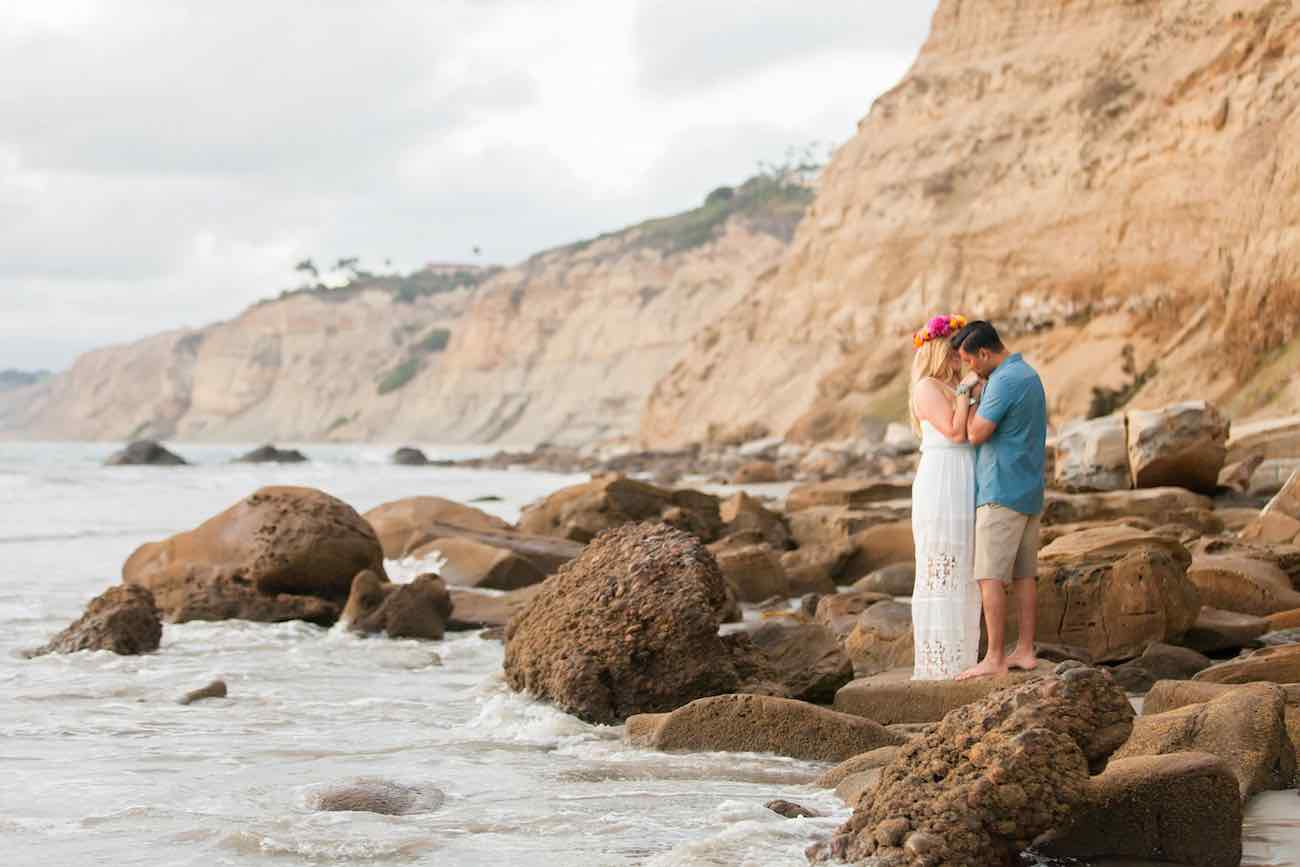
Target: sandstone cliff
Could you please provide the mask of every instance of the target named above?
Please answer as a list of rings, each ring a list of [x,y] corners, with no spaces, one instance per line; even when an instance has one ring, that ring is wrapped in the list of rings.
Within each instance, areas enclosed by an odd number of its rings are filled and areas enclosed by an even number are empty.
[[[1239,416],[1300,408],[1300,378],[1292,376],[1300,350],[1300,251],[1293,228],[1300,217],[1300,8],[1278,0],[1087,0],[942,0],[928,41],[906,78],[878,101],[824,173],[817,198],[779,269],[757,282],[744,301],[694,339],[691,350],[655,388],[643,418],[643,440],[665,447],[705,436],[710,425],[752,421],[805,440],[850,435],[864,416],[898,417],[904,409],[910,333],[932,312],[958,311],[995,320],[1043,373],[1057,418],[1084,414],[1096,386],[1133,392],[1132,406],[1160,405],[1175,398],[1207,397]]]
[[[812,194],[803,184],[762,176],[734,190],[720,187],[700,208],[534,256],[517,267],[477,276],[455,292],[407,293],[410,280],[364,279],[343,290],[298,292],[254,306],[235,319],[193,331],[175,331],[85,354],[70,370],[39,384],[0,393],[0,435],[55,439],[122,439],[142,436],[213,441],[346,439],[530,443],[545,439],[571,444],[635,436],[648,390],[672,367],[702,324],[723,316],[761,275],[776,266]]]

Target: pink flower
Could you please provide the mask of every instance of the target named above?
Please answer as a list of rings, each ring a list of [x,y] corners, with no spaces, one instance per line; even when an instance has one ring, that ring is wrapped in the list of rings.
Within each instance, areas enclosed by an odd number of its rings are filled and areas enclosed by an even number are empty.
[[[946,337],[950,332],[950,327],[948,318],[943,316],[935,316],[928,322],[926,330],[934,337]]]

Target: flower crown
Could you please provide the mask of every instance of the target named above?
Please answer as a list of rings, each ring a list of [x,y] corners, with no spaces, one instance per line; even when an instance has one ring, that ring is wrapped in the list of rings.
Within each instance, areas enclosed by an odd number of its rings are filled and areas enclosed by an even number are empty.
[[[931,340],[939,338],[946,338],[957,332],[967,324],[967,317],[960,315],[950,315],[948,316],[937,316],[930,319],[924,328],[917,332],[913,339],[914,345],[918,350]]]

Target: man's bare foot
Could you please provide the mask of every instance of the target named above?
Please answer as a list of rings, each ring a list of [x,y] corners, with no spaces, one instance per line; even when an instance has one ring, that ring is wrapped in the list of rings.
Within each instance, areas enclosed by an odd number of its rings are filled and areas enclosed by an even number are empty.
[[[1006,662],[1009,669],[1014,670],[1032,671],[1038,666],[1038,660],[1032,650],[1026,652],[1016,652],[1006,658]]]
[[[959,681],[983,677],[1006,674],[1008,670],[1006,663],[999,664],[991,662],[987,658],[975,666],[959,674],[955,679]]]

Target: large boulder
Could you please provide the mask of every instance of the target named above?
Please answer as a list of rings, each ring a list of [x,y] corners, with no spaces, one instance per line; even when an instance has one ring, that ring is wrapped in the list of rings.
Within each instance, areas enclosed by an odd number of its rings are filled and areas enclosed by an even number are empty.
[[[280,449],[272,444],[266,444],[242,455],[235,459],[235,463],[300,463],[309,461],[307,456],[297,449]]]
[[[823,853],[853,863],[876,859],[882,864],[1008,865],[1040,835],[1065,825],[1085,797],[1090,766],[1100,766],[1131,731],[1133,712],[1125,695],[1103,671],[1063,662],[1056,675],[1004,690],[949,713],[942,721],[902,747],[898,759],[886,767],[876,788],[863,796],[848,823],[841,827]]]
[[[152,652],[159,647],[162,631],[160,615],[151,592],[140,586],[118,585],[109,589],[92,600],[81,617],[59,633],[43,646],[24,654],[31,657],[52,653],[69,653],[85,650],[102,650],[124,655],[132,655]]]
[[[1044,548],[1039,554],[1038,640],[1085,648],[1092,659],[1099,662],[1128,660],[1137,656],[1152,642],[1178,643],[1194,623],[1200,608],[1199,594],[1185,574],[1191,559],[1185,548],[1174,539],[1124,526],[1097,528],[1064,536]]]
[[[859,615],[873,605],[890,600],[885,594],[865,591],[850,590],[845,592],[824,595],[817,602],[814,612],[814,620],[830,629],[836,636],[847,636],[855,626]]]
[[[1143,715],[1135,721],[1131,736],[1114,755],[1115,759],[1189,752],[1206,752],[1221,758],[1235,775],[1242,801],[1263,790],[1291,788],[1295,778],[1295,753],[1287,732],[1285,715],[1286,695],[1277,685],[1259,683],[1232,690],[1201,704],[1194,704],[1157,714]]]
[[[862,509],[881,502],[910,499],[912,483],[907,480],[874,480],[839,479],[797,486],[786,496],[785,509],[789,514],[815,507],[845,507],[851,509]]]
[[[836,788],[848,777],[870,771],[878,771],[894,762],[899,756],[900,746],[886,746],[852,756],[826,771],[814,781],[814,785],[820,788]]]
[[[390,462],[395,465],[408,466],[425,466],[429,464],[429,460],[426,454],[419,448],[408,446],[404,446],[396,449],[390,456]]]
[[[588,482],[562,489],[524,508],[518,527],[523,532],[563,538],[583,543],[589,542],[599,533],[631,522],[660,521],[696,536],[707,543],[720,538],[722,527],[718,498],[692,490],[669,490],[613,473],[595,478]]]
[[[853,537],[880,524],[895,522],[910,523],[911,509],[911,499],[877,503],[867,509],[857,509],[841,506],[814,506],[786,515],[791,534],[800,548],[848,543]]]
[[[855,679],[838,690],[834,700],[834,709],[866,717],[885,725],[930,723],[939,721],[953,710],[979,701],[999,690],[1022,684],[1036,677],[1051,673],[1055,666],[1042,661],[1035,672],[1013,671],[1003,675],[957,681],[912,681],[912,669],[907,667]]]
[[[163,614],[172,620],[234,618],[254,620],[280,620],[297,610],[319,623],[332,622],[349,593],[354,575],[368,569],[386,581],[381,546],[369,524],[347,504],[319,490],[299,487],[264,487],[192,530],[138,548],[121,567],[124,582],[150,588]]]
[[[1213,494],[1226,459],[1229,424],[1216,408],[1203,400],[1184,402],[1153,411],[1131,411],[1127,414],[1129,463],[1135,488],[1182,487],[1205,494]]]
[[[351,591],[340,620],[353,631],[365,634],[385,633],[391,638],[411,638],[437,640],[442,638],[452,611],[452,603],[446,586],[437,575],[423,574],[402,585],[382,580],[371,571],[363,571],[354,578]]]
[[[582,544],[559,538],[521,533],[509,530],[475,530],[441,522],[431,522],[410,538],[420,543],[404,555],[416,561],[433,557],[449,560],[443,549],[443,541],[451,539],[464,540],[511,554],[525,561],[543,575],[550,575],[562,565],[577,556],[584,549]]]
[[[1123,521],[1135,518],[1150,521],[1154,525],[1192,521],[1200,523],[1208,512],[1212,515],[1213,501],[1209,498],[1177,486],[1153,489],[1091,493],[1065,493],[1054,491],[1047,492],[1042,521],[1045,526],[1086,522]]]
[[[747,631],[753,646],[762,652],[780,682],[792,698],[815,703],[831,703],[837,690],[851,680],[854,672],[852,663],[834,634],[820,623],[788,624],[768,620]]]
[[[1203,604],[1194,624],[1184,637],[1183,643],[1187,647],[1206,654],[1245,647],[1270,630],[1270,624],[1266,618],[1253,615],[1223,610]],[[1208,595],[1203,587],[1198,585],[1204,602]],[[1196,582],[1189,569],[1189,578]]]
[[[915,563],[908,561],[893,564],[874,571],[854,582],[852,589],[883,593],[895,597],[911,596],[914,590],[915,580]]]
[[[727,583],[731,588],[737,600],[742,603],[758,603],[776,597],[788,597],[793,595],[788,577],[778,553],[764,543],[748,544],[744,538],[730,537],[709,546]]]
[[[449,593],[453,612],[447,623],[447,631],[463,631],[481,629],[504,629],[512,618],[523,610],[539,592],[542,585],[536,584],[519,590],[496,594],[490,594],[469,590],[451,589]]]
[[[842,580],[854,582],[876,571],[893,565],[915,562],[914,538],[910,519],[884,522],[854,534],[850,540],[857,548],[842,573]]]
[[[913,665],[915,648],[913,636],[911,606],[891,599],[870,606],[860,613],[853,629],[845,639],[844,649],[852,663],[854,674],[864,676]]]
[[[1248,541],[1277,544],[1300,544],[1300,471],[1296,471],[1288,480],[1279,492],[1273,497],[1254,522],[1241,531],[1241,537]]]
[[[1213,683],[1236,684],[1263,682],[1278,684],[1300,683],[1300,644],[1268,647],[1248,652],[1234,659],[1217,664],[1198,673],[1194,679]]]
[[[1264,460],[1300,458],[1300,415],[1283,418],[1244,423],[1233,423],[1228,444],[1228,461],[1234,463],[1256,458]]]
[[[696,700],[669,713],[635,715],[628,719],[625,739],[632,745],[666,751],[705,752],[709,751],[766,752],[811,761],[841,762],[853,756],[882,747],[902,745],[905,738],[868,719],[841,713],[801,701],[769,696],[747,695],[721,695]]]
[[[187,461],[167,449],[156,441],[146,440],[132,442],[123,449],[109,456],[105,461],[105,465],[112,466],[137,465],[164,466],[189,465]]]
[[[1053,831],[1035,847],[1035,851],[1050,858],[1109,863],[1109,859],[1138,859],[1198,867],[1237,867],[1242,861],[1242,810],[1236,777],[1219,757],[1203,752],[1181,752],[1176,754],[1113,759],[1102,774],[1088,780],[1083,799],[1066,826]]]
[[[1056,440],[1054,476],[1056,488],[1072,492],[1085,492],[1127,490],[1132,486],[1127,443],[1127,428],[1124,414],[1115,414],[1095,419],[1073,421],[1064,425]]]
[[[449,585],[504,591],[515,590],[545,581],[546,574],[533,563],[509,550],[492,546],[464,537],[448,537],[433,541],[418,549],[422,558],[435,554],[443,560],[438,573]]]
[[[1256,553],[1233,546],[1202,545],[1197,547],[1186,576],[1198,588],[1202,602],[1209,606],[1250,615],[1263,616],[1300,607],[1300,593],[1293,589],[1290,577],[1277,564],[1276,560],[1264,554]]]
[[[781,561],[793,588],[802,588],[803,592],[834,593],[836,585],[856,551],[855,545],[846,542],[807,546],[782,553]]]
[[[618,723],[636,713],[669,711],[697,698],[742,691],[753,649],[718,634],[727,587],[714,559],[697,537],[664,525],[628,523],[602,533],[580,555],[539,586],[536,597],[508,624],[503,672],[511,688],[551,701],[567,712],[593,723]]]
[[[792,547],[794,543],[785,521],[781,515],[767,508],[754,497],[744,492],[739,492],[720,504],[720,517],[724,525],[724,530],[727,535],[731,535],[744,532],[758,532],[766,544],[775,549],[783,551]]]
[[[385,503],[366,512],[364,516],[373,528],[383,548],[384,556],[390,559],[398,559],[410,555],[419,547],[442,536],[430,532],[437,525],[449,525],[467,530],[507,531],[514,529],[509,523],[479,509],[440,497],[428,496],[415,496]]]
[[[1157,642],[1148,646],[1141,656],[1112,669],[1112,673],[1117,683],[1131,693],[1146,693],[1158,680],[1189,680],[1197,673],[1213,664],[1212,660],[1200,653],[1187,647],[1179,647]]]

